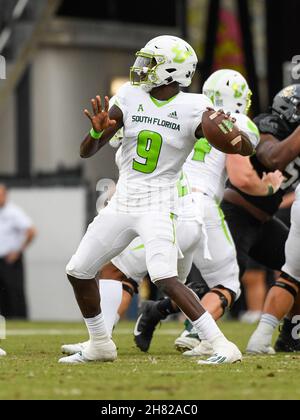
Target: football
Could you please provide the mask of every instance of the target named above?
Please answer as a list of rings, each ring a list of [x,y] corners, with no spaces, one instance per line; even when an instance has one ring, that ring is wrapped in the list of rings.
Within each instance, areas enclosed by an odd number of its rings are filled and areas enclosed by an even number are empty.
[[[241,149],[242,145],[242,139],[241,132],[230,117],[220,111],[210,110],[204,113],[202,123],[202,129],[204,135],[212,146],[222,152],[228,154],[234,154],[238,153]]]

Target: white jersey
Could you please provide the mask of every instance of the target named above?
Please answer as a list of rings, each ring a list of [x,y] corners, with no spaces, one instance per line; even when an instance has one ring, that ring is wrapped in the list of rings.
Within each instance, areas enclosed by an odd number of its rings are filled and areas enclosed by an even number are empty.
[[[139,87],[134,87],[128,83],[121,87],[116,97],[116,105],[122,110],[124,125],[124,134],[120,156],[120,175],[115,194],[110,203],[110,207],[120,212],[139,213],[145,213],[152,211],[177,213],[177,202],[178,196],[176,183],[180,176],[183,164],[196,143],[195,132],[202,120],[203,113],[213,105],[206,96],[198,94],[190,94],[181,92],[169,101],[159,102]]]
[[[188,180],[184,172],[181,172],[180,176],[176,184],[178,197],[178,217],[181,221],[197,219],[201,224],[203,221],[201,215],[197,214],[197,210],[195,204],[193,200],[192,193]],[[122,145],[117,151],[115,157],[115,161],[120,173],[121,167]],[[119,133],[119,138],[122,139],[123,137],[121,133]]]
[[[226,167],[226,161],[227,155],[212,147],[205,138],[201,138],[196,144],[193,151],[188,158],[184,165],[183,169],[187,176],[190,184],[193,189],[196,189],[206,194],[219,202],[222,201],[226,182],[228,178]],[[259,132],[255,124],[244,114],[231,114],[236,119],[236,123],[240,130],[246,133],[249,137],[254,147],[256,147],[259,142]]]

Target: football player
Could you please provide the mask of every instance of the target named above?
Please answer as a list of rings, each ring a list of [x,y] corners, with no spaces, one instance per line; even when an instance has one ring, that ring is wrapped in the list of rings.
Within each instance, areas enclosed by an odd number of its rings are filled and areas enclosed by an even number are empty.
[[[124,127],[124,138],[122,147],[121,170],[116,192],[106,208],[102,210],[91,225],[67,267],[67,273],[90,335],[89,345],[84,351],[60,360],[61,363],[85,363],[91,361],[114,361],[117,356],[116,347],[107,332],[101,311],[98,283],[95,278],[100,267],[122,252],[136,236],[140,236],[145,247],[147,267],[151,279],[163,293],[172,298],[192,322],[197,331],[206,337],[213,347],[218,360],[229,363],[240,360],[241,354],[235,345],[229,342],[220,331],[210,314],[204,309],[195,295],[178,280],[177,265],[178,248],[176,238],[176,183],[183,164],[193,147],[196,140],[202,136],[202,119],[208,108],[213,108],[206,96],[183,93],[179,88],[189,86],[196,70],[197,58],[191,46],[181,39],[171,36],[162,36],[150,41],[137,55],[136,61],[131,70],[131,83],[122,87],[116,95],[117,103],[109,110],[109,101],[106,96],[103,110],[100,96],[92,100],[93,114],[85,109],[85,114],[91,121],[92,129],[81,145],[81,157],[88,158],[96,154],[114,135],[120,128]],[[253,147],[247,135],[241,132],[241,154],[250,155],[253,151]]]

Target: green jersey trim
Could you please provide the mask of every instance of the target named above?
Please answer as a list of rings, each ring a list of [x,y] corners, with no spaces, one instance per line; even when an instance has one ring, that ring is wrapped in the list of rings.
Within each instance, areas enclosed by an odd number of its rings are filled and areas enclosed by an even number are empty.
[[[180,178],[177,182],[178,197],[181,198],[186,196],[190,194],[191,191],[189,183],[187,178],[183,171],[181,174]],[[186,182],[186,184],[183,183]]]
[[[248,120],[247,125],[250,131],[256,135],[258,138],[260,135],[260,133],[258,128],[254,122],[249,119]]]
[[[178,95],[177,93],[176,95],[169,99],[164,101],[160,101],[156,99],[150,95],[150,97],[153,103],[159,108],[160,108],[168,104],[175,99]]]
[[[145,248],[146,247],[142,244],[143,245],[138,246],[135,248],[134,248],[130,250],[134,252],[135,251],[141,250]]]

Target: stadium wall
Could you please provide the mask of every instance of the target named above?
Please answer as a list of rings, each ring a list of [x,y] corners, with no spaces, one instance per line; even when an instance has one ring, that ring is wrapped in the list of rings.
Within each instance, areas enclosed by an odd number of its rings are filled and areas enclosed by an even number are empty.
[[[10,197],[13,202],[23,208],[32,219],[38,231],[37,237],[33,244],[29,247],[25,257],[26,271],[26,290],[30,319],[34,321],[75,321],[81,319],[71,287],[68,282],[65,273],[65,266],[79,244],[86,227],[86,189],[82,187],[49,187],[24,189],[15,188],[10,191]]]

